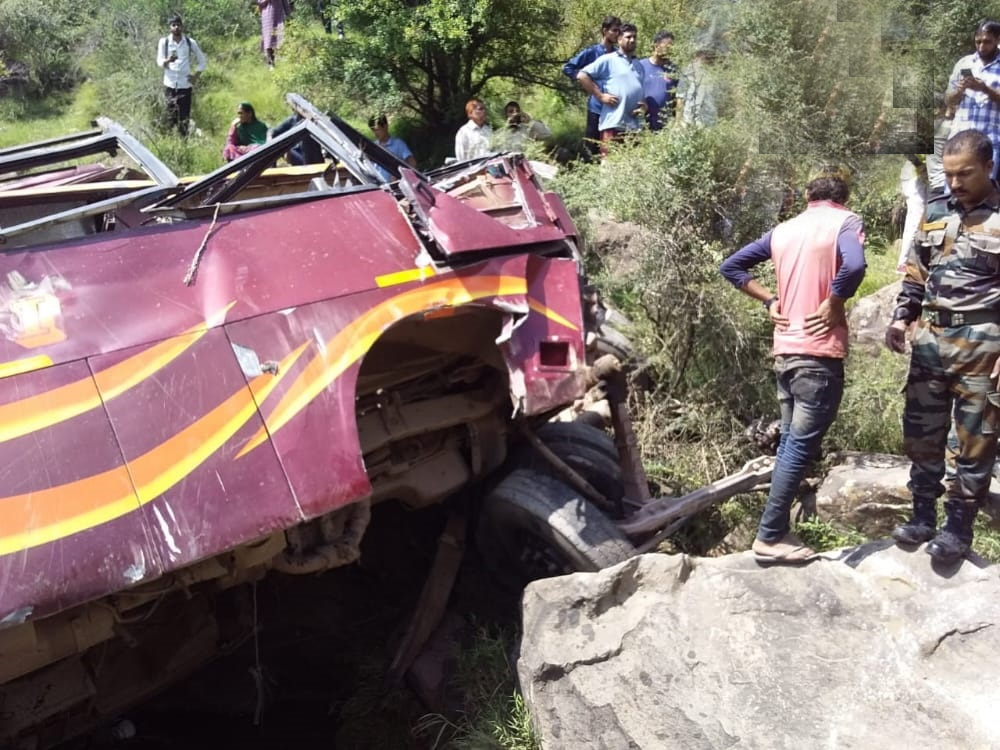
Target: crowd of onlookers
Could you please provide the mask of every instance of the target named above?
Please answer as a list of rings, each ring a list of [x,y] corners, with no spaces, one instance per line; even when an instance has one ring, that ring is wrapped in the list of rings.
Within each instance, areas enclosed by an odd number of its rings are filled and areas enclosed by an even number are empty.
[[[985,20],[977,25],[974,35],[975,51],[959,59],[954,65],[944,93],[934,93],[934,127],[932,152],[927,154],[909,154],[901,168],[900,187],[906,202],[906,217],[903,229],[898,264],[898,272],[905,273],[907,253],[916,235],[928,201],[949,193],[942,162],[943,147],[950,136],[968,130],[978,130],[988,138],[993,148],[993,178],[997,178],[997,167],[1000,162],[1000,55],[997,50],[1000,39],[1000,22]]]
[[[175,13],[169,20],[170,33],[159,40],[157,50],[157,65],[164,70],[163,81],[168,126],[176,129],[183,135],[187,135],[190,119],[193,85],[207,64],[206,57],[196,41],[185,33],[181,17]],[[252,103],[244,101],[240,103],[228,130],[222,153],[224,161],[232,161],[288,131],[303,118],[294,113],[272,128],[258,118]],[[275,55],[282,42],[284,22],[290,11],[288,0],[254,0],[261,17],[261,46],[267,65],[273,69],[276,59]],[[368,122],[374,141],[404,162],[415,167],[416,160],[406,143],[388,133],[388,119],[384,113],[370,117]],[[284,159],[293,166],[324,162],[322,149],[311,139],[303,138],[286,152]],[[336,27],[339,36],[343,37],[343,25],[331,17],[326,0],[320,0],[317,6],[328,34]],[[383,167],[376,166],[380,173],[388,180],[389,175]]]
[[[675,35],[662,29],[653,36],[650,55],[636,58],[637,28],[610,15],[601,22],[601,41],[580,51],[564,64],[562,72],[589,94],[584,147],[589,154],[606,153],[609,144],[642,127],[658,131],[676,118],[697,125],[713,125],[718,117],[718,84],[707,72],[717,55],[710,45],[700,49],[683,74],[669,57]],[[463,160],[502,150],[525,150],[531,142],[546,145],[553,134],[547,124],[526,112],[513,100],[504,105],[504,124],[496,129],[490,124],[486,102],[474,97],[464,105],[468,120],[455,134],[454,159]],[[168,124],[186,136],[190,116],[193,85],[206,65],[206,57],[195,40],[185,33],[181,18],[175,14],[169,21],[170,33],[158,42],[157,65],[162,68]],[[283,132],[295,122],[295,116],[272,130],[259,120],[250,102],[242,102],[230,127],[222,153],[225,160],[232,160]],[[283,39],[285,21],[291,11],[289,0],[253,0],[261,21],[261,48],[267,65],[273,69]],[[409,163],[416,161],[406,143],[388,133],[386,115],[378,114],[368,123],[378,143]],[[319,0],[317,9],[329,34],[335,26],[340,37],[344,27],[332,18],[326,0]],[[308,155],[301,148],[289,153],[292,163],[309,163]]]
[[[722,50],[711,41],[699,45],[690,63],[682,71],[670,57],[675,35],[663,29],[652,35],[649,55],[637,58],[638,28],[609,15],[601,21],[600,41],[579,51],[564,64],[561,71],[588,95],[583,147],[591,155],[606,154],[610,145],[641,129],[659,131],[675,120],[707,128],[717,123],[723,101],[723,78],[713,71]],[[996,149],[1000,139],[1000,105],[993,98],[1000,87],[996,48],[989,43],[1000,29],[994,22],[984,21],[976,31],[976,52],[960,59],[950,76],[946,93],[935,98],[935,142],[939,148],[950,133],[973,127],[987,134]],[[545,123],[524,111],[516,100],[504,106],[502,127],[493,127],[485,101],[474,97],[465,104],[466,122],[455,135],[454,157],[460,161],[501,150],[525,150],[530,142],[548,144],[552,133]],[[162,69],[168,124],[186,135],[190,116],[193,85],[206,66],[206,58],[196,40],[185,34],[180,16],[170,18],[170,33],[158,41],[157,63]],[[926,159],[914,155],[903,168],[901,182],[911,219],[904,234],[904,249],[928,195],[944,189],[939,154],[928,154]],[[294,117],[270,131],[257,117],[250,102],[242,102],[229,129],[222,153],[226,161],[238,157],[294,124]],[[273,68],[282,41],[285,20],[290,10],[289,0],[254,0],[261,22],[261,48],[267,64]],[[378,114],[368,122],[376,141],[409,163],[414,158],[407,144],[388,133],[386,115]],[[343,34],[342,26],[332,18],[328,0],[314,0],[327,31]],[[309,160],[300,147],[291,158],[304,164]]]
[[[657,132],[676,119],[694,125],[711,126],[717,123],[721,96],[721,79],[711,73],[720,51],[712,43],[700,44],[691,63],[682,72],[670,57],[674,36],[670,31],[661,30],[653,34],[650,55],[637,58],[638,31],[635,25],[622,22],[617,16],[606,16],[601,23],[601,41],[582,49],[564,64],[562,72],[589,95],[584,140],[585,149],[592,155],[606,155],[610,143],[620,142],[630,133],[646,128]],[[475,97],[466,103],[467,122],[455,136],[455,156],[459,160],[483,155],[499,149],[521,149],[527,141],[545,141],[552,132],[541,122],[522,112],[517,102],[509,102],[504,109],[505,126],[495,131],[489,123],[486,104]]]

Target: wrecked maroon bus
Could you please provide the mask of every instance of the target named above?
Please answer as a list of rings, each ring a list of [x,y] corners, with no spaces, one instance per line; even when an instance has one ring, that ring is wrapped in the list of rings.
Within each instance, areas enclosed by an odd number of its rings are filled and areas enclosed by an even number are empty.
[[[523,435],[584,395],[587,372],[576,230],[559,197],[544,190],[529,161],[519,154],[498,154],[421,175],[294,94],[288,96],[302,120],[293,130],[201,179],[181,180],[118,125],[103,120],[94,132],[0,151],[0,649],[0,741],[29,737],[41,748],[81,733],[211,659],[225,628],[215,599],[268,572],[307,575],[354,562],[374,504],[391,498],[416,509],[440,502],[476,481],[489,480],[486,503],[509,504],[514,510],[479,514],[487,523],[503,517],[515,528],[500,555],[539,539],[553,571],[596,568],[625,558],[634,550],[616,526],[556,478],[511,466],[510,457]],[[579,438],[556,429],[552,441],[557,454],[573,443],[614,463],[614,445],[600,433]],[[275,169],[279,157],[305,138],[325,151],[324,163]],[[520,488],[537,476],[530,504],[518,504]],[[96,668],[97,645],[114,670]],[[570,525],[548,525],[552,513],[572,518]]]

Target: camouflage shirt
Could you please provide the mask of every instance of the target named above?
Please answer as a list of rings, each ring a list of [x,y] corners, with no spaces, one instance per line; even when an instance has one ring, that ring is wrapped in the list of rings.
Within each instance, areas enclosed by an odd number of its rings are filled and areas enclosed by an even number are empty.
[[[1000,194],[995,193],[967,212],[949,196],[941,196],[928,202],[924,220],[909,251],[906,273],[892,319],[913,322],[921,316],[921,309],[956,312],[996,310],[1000,319],[1000,206]]]

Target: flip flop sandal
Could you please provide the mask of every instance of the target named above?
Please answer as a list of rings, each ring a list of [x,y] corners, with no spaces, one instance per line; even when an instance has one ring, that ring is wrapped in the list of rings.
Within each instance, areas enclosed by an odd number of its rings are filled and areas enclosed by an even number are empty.
[[[758,552],[752,552],[756,562],[764,564],[799,564],[811,561],[817,557],[817,553],[807,546],[801,545],[794,548],[783,554],[770,554]]]

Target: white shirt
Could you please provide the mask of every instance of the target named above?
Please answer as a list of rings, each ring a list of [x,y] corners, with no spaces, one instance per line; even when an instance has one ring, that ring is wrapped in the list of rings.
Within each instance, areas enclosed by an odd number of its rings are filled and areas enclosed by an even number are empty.
[[[175,41],[172,34],[160,39],[157,46],[157,66],[164,68],[163,85],[168,88],[186,89],[192,87],[189,78],[191,71],[191,57],[194,56],[196,64],[194,69],[199,73],[206,69],[206,57],[195,40],[187,35],[182,35],[180,41]],[[177,57],[174,61],[163,67],[172,53],[176,53]]]
[[[477,126],[474,121],[469,120],[459,130],[456,134],[455,143],[455,156],[459,161],[487,155],[491,152],[490,142],[493,130],[489,125]]]

